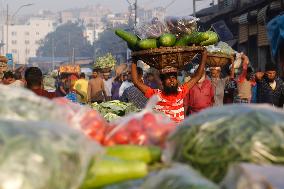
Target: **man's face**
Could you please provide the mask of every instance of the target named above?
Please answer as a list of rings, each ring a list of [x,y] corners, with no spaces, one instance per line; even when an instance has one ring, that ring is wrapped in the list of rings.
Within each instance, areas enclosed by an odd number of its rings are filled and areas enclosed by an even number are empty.
[[[124,81],[128,80],[128,74],[123,74],[123,76],[122,80]]]
[[[165,94],[169,95],[173,94],[177,94],[178,92],[178,87],[177,74],[173,74],[175,73],[171,74],[168,74],[166,75],[164,80],[163,81],[163,86]]]
[[[269,82],[273,82],[275,80],[276,76],[276,71],[266,71],[266,75],[269,81]]]
[[[4,77],[3,82],[4,85],[8,85],[12,83],[13,83],[14,79],[12,78],[5,78]]]
[[[152,82],[153,80],[154,82],[154,76],[152,75],[148,75],[148,79],[147,77],[148,81]]]
[[[93,77],[96,78],[98,77],[98,72],[93,72]]]
[[[220,78],[220,71],[215,69],[213,69],[212,68],[211,73],[212,78]]]
[[[105,74],[103,74],[103,78],[106,80],[110,79],[109,78],[109,75]]]

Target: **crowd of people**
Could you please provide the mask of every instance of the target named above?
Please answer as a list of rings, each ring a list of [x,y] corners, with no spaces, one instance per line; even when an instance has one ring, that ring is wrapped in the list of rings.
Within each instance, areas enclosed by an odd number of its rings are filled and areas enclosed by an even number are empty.
[[[283,108],[284,98],[284,83],[278,75],[276,66],[271,63],[267,64],[265,68],[265,72],[256,72],[255,74],[250,66],[248,57],[242,53],[238,55],[242,65],[239,69],[235,69],[233,60],[230,68],[226,74],[222,67],[213,67],[205,69],[207,56],[207,52],[204,52],[198,67],[182,74],[177,69],[170,67],[166,67],[157,74],[157,72],[148,72],[144,73],[142,68],[138,67],[134,59],[130,67],[118,75],[111,72],[105,73],[101,73],[99,69],[94,69],[91,78],[87,78],[83,72],[79,75],[73,74],[60,74],[56,82],[56,89],[54,92],[46,91],[43,86],[43,80],[44,76],[40,69],[36,67],[31,67],[24,69],[19,69],[13,72],[9,71],[5,72],[1,80],[1,84],[27,88],[40,96],[50,98],[61,97],[65,97],[74,102],[84,104],[97,102],[98,103],[113,100],[119,100],[125,102],[130,102],[141,109],[145,107],[149,98],[154,95],[158,96],[159,101],[155,108],[164,113],[177,122],[183,120],[185,116],[193,114],[210,107],[233,103],[268,103],[274,106]]]

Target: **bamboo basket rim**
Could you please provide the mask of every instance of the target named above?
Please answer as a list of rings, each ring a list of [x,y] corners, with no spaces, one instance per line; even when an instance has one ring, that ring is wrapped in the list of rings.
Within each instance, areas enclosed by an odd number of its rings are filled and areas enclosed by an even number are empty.
[[[231,59],[229,58],[233,58],[233,56],[225,54],[215,53],[208,53],[208,55],[206,56],[211,57],[225,58]]]
[[[190,51],[201,51],[205,50],[205,47],[201,46],[180,46],[176,47],[163,47],[146,50],[143,50],[132,52],[132,56],[139,56],[149,54],[154,55],[165,54],[176,53],[180,53]]]

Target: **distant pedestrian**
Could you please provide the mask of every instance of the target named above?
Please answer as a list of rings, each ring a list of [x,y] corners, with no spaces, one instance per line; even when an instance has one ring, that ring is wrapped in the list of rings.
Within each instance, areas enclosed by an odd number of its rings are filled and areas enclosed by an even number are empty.
[[[122,83],[122,78],[123,76],[121,75],[119,75],[115,77],[112,83],[111,94],[112,101],[113,100],[119,100],[119,90]]]
[[[4,72],[4,77],[3,75],[2,83],[5,85],[9,85],[13,83],[14,81],[15,83],[14,75],[12,71],[8,71]]]
[[[104,101],[105,101],[106,95],[106,93],[103,80],[99,75],[99,71],[98,69],[94,69],[93,72],[93,77],[88,83],[88,102],[95,102],[100,103]]]
[[[83,104],[87,103],[88,98],[87,94],[88,96],[88,80],[86,80],[86,78],[85,73],[81,73],[79,77],[81,77],[75,82],[74,86],[74,90],[75,89],[78,95],[77,96],[78,101],[79,103],[83,103]]]
[[[113,80],[114,79],[110,77],[110,73],[103,73],[103,80],[105,88],[106,94],[106,100],[109,101],[111,100],[111,92]]]
[[[284,86],[283,82],[277,75],[277,68],[275,64],[269,63],[265,65],[265,73],[259,72],[256,73],[256,78],[258,93],[258,103],[268,103],[274,106],[281,107],[283,107],[284,95]]]

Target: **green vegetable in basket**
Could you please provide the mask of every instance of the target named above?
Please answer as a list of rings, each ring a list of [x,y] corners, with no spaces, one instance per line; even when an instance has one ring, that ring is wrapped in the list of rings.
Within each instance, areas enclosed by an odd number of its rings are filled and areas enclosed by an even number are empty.
[[[142,40],[138,42],[138,46],[139,48],[144,50],[156,48],[158,47],[158,41],[155,39],[146,39]]]
[[[201,42],[200,44],[203,46],[213,45],[217,43],[219,39],[218,36],[218,34],[212,31],[207,31],[203,34],[206,35],[207,35],[210,37],[206,40]]]
[[[168,33],[166,33],[162,35],[159,37],[159,44],[160,46],[169,47],[174,46],[175,42],[176,42],[176,38],[175,35]]]
[[[192,41],[193,37],[193,35],[191,34],[187,35],[184,36],[176,42],[175,46],[186,46]]]
[[[207,110],[200,113],[185,120],[168,141],[174,145],[173,149],[174,151],[172,155],[173,160],[190,164],[208,178],[216,182],[220,182],[225,175],[229,166],[237,162],[248,162],[260,164],[284,164],[284,113],[269,106],[246,105],[229,105],[231,106],[220,107]]]
[[[148,175],[147,167],[146,163],[138,161],[127,161],[110,157],[103,157],[102,159],[94,160],[90,165],[87,173],[82,185],[81,185],[80,189],[92,189],[97,188],[115,183],[129,180],[142,178]]]
[[[122,29],[116,29],[115,32],[115,34],[127,42],[130,48],[134,48],[139,40],[139,38],[135,35]]]
[[[107,54],[101,57],[98,57],[96,60],[94,67],[99,68],[114,68],[114,67],[116,64],[116,60],[112,55],[111,53],[107,53]]]

